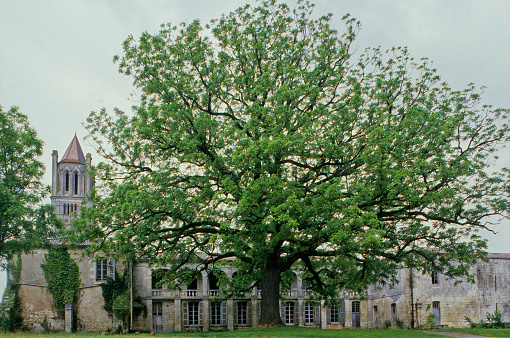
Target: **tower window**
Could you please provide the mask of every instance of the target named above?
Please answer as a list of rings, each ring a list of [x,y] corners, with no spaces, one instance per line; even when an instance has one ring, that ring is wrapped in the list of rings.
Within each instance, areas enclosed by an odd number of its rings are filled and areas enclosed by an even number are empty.
[[[67,192],[69,191],[69,174],[67,171],[64,175],[64,191]]]
[[[74,174],[74,195],[78,194],[78,174],[76,171]]]

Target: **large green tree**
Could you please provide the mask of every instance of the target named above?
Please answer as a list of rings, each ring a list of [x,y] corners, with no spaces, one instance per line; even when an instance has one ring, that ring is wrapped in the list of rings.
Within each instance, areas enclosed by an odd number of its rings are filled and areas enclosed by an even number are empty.
[[[204,26],[197,21],[177,27],[166,25],[156,34],[143,33],[138,40],[130,36],[124,43],[124,55],[115,58],[122,74],[131,77],[141,96],[131,115],[117,110],[114,117],[103,111],[93,112],[86,121],[88,129],[105,161],[97,166],[95,174],[100,183],[92,195],[93,207],[83,211],[77,224],[78,241],[88,240],[97,243],[89,248],[147,257],[152,264],[168,267],[167,278],[181,278],[190,274],[178,273],[188,263],[201,263],[201,268],[210,269],[221,261],[238,269],[229,286],[242,292],[258,284],[262,291],[260,324],[280,323],[278,302],[281,282],[285,282],[291,270],[300,272],[317,294],[333,298],[338,290],[361,290],[370,283],[391,279],[399,267],[411,266],[423,271],[440,271],[450,276],[468,276],[469,266],[485,255],[486,243],[476,234],[491,215],[508,215],[508,172],[488,173],[488,164],[500,145],[508,141],[507,110],[479,105],[479,94],[474,86],[456,92],[444,84],[426,59],[415,62],[403,47],[384,52],[371,48],[355,59],[351,48],[360,24],[346,15],[342,31],[335,30],[331,14],[314,19],[311,5],[305,4],[295,10],[270,0],[255,7],[245,6]]]
[[[43,151],[43,142],[38,138],[35,130],[30,126],[27,116],[20,112],[17,107],[12,107],[5,112],[0,105],[0,263],[3,267],[7,260],[17,253],[28,252],[36,246],[42,245],[50,230],[52,225],[58,225],[52,206],[39,204],[49,190],[41,182],[44,171],[44,165],[38,160]]]

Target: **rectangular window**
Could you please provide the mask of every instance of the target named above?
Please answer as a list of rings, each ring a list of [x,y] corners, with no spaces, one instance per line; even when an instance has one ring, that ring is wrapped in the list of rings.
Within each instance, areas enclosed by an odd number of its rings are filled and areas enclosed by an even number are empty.
[[[284,310],[285,308],[285,324],[294,324],[294,309],[295,305],[294,302],[287,302],[285,305]]]
[[[360,302],[358,301],[353,301],[352,304],[352,328],[360,328]]]
[[[158,270],[159,271],[153,271],[152,274],[151,279],[152,289],[155,290],[161,290],[162,288],[162,283],[161,283],[163,278],[162,276],[162,272]]]
[[[391,306],[391,312],[393,321],[395,322],[397,317],[397,310],[396,303],[392,303]]]
[[[238,325],[244,325],[248,324],[248,314],[247,316],[248,309],[247,302],[237,302],[237,321]]]
[[[307,324],[313,324],[314,322],[314,305],[310,304],[306,304],[305,303],[303,312],[304,314],[304,323]]]
[[[330,322],[333,323],[339,323],[340,315],[340,313],[339,308],[337,304],[332,304],[330,308]]]
[[[438,272],[437,274],[437,272],[433,272],[432,275],[432,284],[439,284]]]
[[[211,303],[210,306],[210,324],[213,325],[219,325],[223,324],[221,322],[222,317],[221,314],[221,303]]]
[[[96,282],[105,282],[108,275],[108,264],[107,259],[98,259],[96,262]]]
[[[199,324],[199,303],[197,302],[188,302],[188,325],[193,326],[198,326]]]

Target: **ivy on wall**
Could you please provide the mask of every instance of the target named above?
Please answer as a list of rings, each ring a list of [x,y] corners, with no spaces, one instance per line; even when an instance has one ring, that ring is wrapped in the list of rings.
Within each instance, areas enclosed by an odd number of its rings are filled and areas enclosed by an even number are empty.
[[[63,317],[65,313],[65,305],[71,303],[76,303],[80,284],[81,283],[78,266],[74,260],[70,256],[66,248],[62,247],[57,247],[55,248],[50,248],[45,255],[44,261],[41,265],[44,276],[47,282],[48,288],[53,297],[56,310],[58,316]]]
[[[103,298],[105,303],[104,308],[109,314],[114,314],[117,318],[122,320],[126,326],[127,321],[127,317],[129,314],[129,300],[127,278],[127,270],[121,276],[115,270],[115,279],[107,276],[106,282],[101,284]]]
[[[3,300],[0,306],[0,331],[13,331],[21,327],[22,323],[22,319],[20,307],[19,294],[19,284],[21,273],[22,262],[19,254],[15,262],[11,259],[8,260],[8,270],[12,276],[12,281],[10,279],[2,297]]]

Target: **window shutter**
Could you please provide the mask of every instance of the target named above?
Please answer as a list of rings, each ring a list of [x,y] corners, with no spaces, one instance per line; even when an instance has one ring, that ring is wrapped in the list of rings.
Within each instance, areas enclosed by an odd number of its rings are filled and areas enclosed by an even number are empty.
[[[295,302],[294,303],[294,322],[295,324],[299,324],[300,313],[300,309],[299,304],[301,304],[297,301]]]
[[[225,326],[227,325],[227,302],[225,301],[221,303],[221,323],[224,327]]]
[[[101,281],[102,279],[102,263],[101,265],[102,260],[99,260],[95,262],[96,264],[96,281]]]
[[[330,324],[331,322],[331,313],[332,309],[331,306],[327,306],[326,309],[327,321],[326,319],[327,324]]]
[[[342,301],[341,305],[340,303],[339,315],[340,319],[339,317],[340,324],[346,325],[345,324],[345,301]]]
[[[212,309],[213,303],[211,302],[209,302],[209,322],[211,326],[212,320]]]
[[[183,326],[188,326],[188,302],[183,302],[182,305],[182,312],[183,322]]]
[[[234,302],[234,307],[233,305],[234,311],[234,324],[237,325],[238,323],[238,303],[236,302]]]
[[[203,326],[203,310],[204,304],[202,300],[200,303],[199,301],[199,326]]]
[[[286,324],[285,319],[285,305],[284,303],[280,301],[280,311],[281,319],[284,324]]]
[[[321,322],[321,308],[320,304],[316,304],[314,310],[314,320],[315,324],[320,324]]]
[[[250,301],[249,300],[246,304],[247,308],[247,313],[246,311],[247,319],[247,324],[250,325],[252,324],[252,311],[251,306],[252,308],[252,302]]]
[[[115,280],[115,261],[113,257],[109,257],[107,261],[107,273],[109,277]]]

